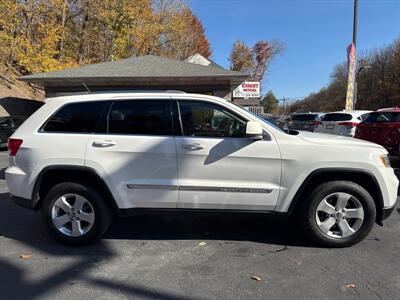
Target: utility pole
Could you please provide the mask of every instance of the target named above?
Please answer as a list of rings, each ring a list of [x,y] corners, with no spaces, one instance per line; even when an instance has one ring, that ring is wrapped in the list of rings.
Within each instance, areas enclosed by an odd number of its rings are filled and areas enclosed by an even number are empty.
[[[356,46],[357,36],[357,27],[358,9],[358,0],[354,0],[354,11],[353,28],[353,42],[354,46]]]
[[[288,100],[284,97],[281,99],[283,103],[282,107],[283,105],[283,115],[287,114],[286,113],[286,100]]]
[[[358,0],[354,0],[354,9],[353,28],[353,43],[356,50],[357,48],[356,44],[357,42],[357,35],[358,7]],[[357,77],[358,73],[356,73],[354,79],[354,91],[353,110],[355,109],[355,106],[357,102],[358,86],[357,81]]]

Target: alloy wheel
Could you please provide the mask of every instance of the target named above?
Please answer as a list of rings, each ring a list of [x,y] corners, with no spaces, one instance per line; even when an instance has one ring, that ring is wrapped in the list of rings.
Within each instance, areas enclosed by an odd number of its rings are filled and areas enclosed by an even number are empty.
[[[95,213],[93,207],[87,199],[79,194],[64,194],[56,200],[53,205],[51,211],[51,215],[52,221],[57,230],[66,236],[77,237],[84,235],[92,228],[95,220]]]
[[[317,207],[315,215],[317,225],[322,233],[328,237],[339,238],[346,238],[355,234],[362,226],[364,219],[364,210],[359,200],[351,194],[343,192],[337,192],[329,195],[322,199]]]

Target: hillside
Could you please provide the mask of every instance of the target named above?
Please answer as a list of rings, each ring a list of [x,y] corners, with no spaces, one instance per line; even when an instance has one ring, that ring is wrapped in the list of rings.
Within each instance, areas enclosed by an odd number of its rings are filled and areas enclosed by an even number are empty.
[[[400,106],[400,38],[389,45],[382,48],[369,51],[358,56],[357,76],[358,90],[358,100],[356,104],[356,109],[374,110],[385,107]],[[290,108],[291,112],[324,111],[342,110],[345,106],[345,101],[347,85],[347,78],[348,72],[346,62],[336,66],[332,73],[330,84],[319,91],[310,95],[303,100],[292,104]]]
[[[31,87],[25,83],[18,80],[17,79],[21,74],[14,69],[8,67],[3,63],[0,62],[0,99],[5,98],[18,98],[38,100],[44,100],[44,95],[43,91],[39,89],[35,89]]]

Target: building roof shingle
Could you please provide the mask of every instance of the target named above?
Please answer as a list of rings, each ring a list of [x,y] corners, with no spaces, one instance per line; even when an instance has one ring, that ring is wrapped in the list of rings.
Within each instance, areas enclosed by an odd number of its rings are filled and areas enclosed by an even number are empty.
[[[41,83],[48,80],[73,79],[82,79],[89,78],[93,79],[100,78],[144,78],[167,77],[220,77],[233,78],[244,81],[249,75],[237,71],[227,70],[216,64],[212,64],[208,66],[204,66],[183,61],[150,55],[145,56],[133,57],[116,61],[93,64],[89,65],[57,71],[29,75],[18,78],[23,81]]]

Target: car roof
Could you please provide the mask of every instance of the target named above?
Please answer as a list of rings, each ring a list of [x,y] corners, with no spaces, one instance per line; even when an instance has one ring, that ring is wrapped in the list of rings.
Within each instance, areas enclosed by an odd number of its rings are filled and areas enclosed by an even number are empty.
[[[392,107],[388,108],[378,109],[377,112],[400,112],[400,107],[396,106],[397,107]]]
[[[342,110],[344,111],[340,111],[330,112],[326,113],[326,115],[331,114],[349,114],[353,116],[358,116],[362,115],[366,113],[370,113],[373,111],[363,110],[358,110],[348,111]]]

